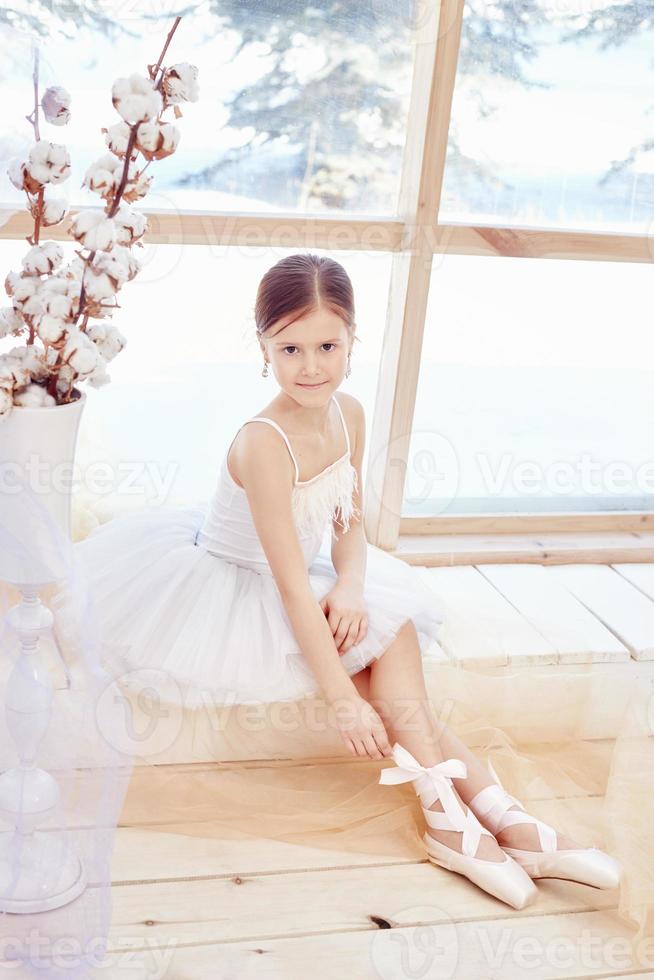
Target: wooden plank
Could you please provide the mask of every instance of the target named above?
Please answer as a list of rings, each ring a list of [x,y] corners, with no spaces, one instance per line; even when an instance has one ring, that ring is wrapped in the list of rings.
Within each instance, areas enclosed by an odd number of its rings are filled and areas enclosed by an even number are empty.
[[[543,533],[536,536],[528,534],[486,534],[416,535],[399,537],[395,548],[389,552],[410,564],[437,567],[457,565],[477,565],[491,563],[528,563],[544,565],[575,564],[612,564],[626,562],[654,562],[654,534],[608,533],[581,533]]]
[[[646,563],[624,563],[612,565],[614,571],[621,575],[645,595],[654,601],[654,564]]]
[[[548,569],[548,574],[553,575],[591,611],[607,628],[613,632],[630,651],[632,657],[637,660],[654,660],[654,602],[612,568],[603,566],[569,565]]]
[[[557,652],[557,663],[614,662],[629,661],[630,651],[560,583],[551,576],[539,565],[488,564],[479,566],[479,571],[552,645]]]
[[[401,217],[374,216],[302,215],[280,212],[175,211],[152,208],[142,208],[149,220],[148,243],[264,247],[271,244],[287,247],[401,252],[411,244],[410,223]],[[498,225],[481,226],[443,223],[433,223],[427,238],[434,254],[480,255],[493,257],[499,255],[544,259],[563,259],[583,261],[652,262],[651,241],[647,235],[624,233],[573,231],[563,229],[509,228]],[[22,240],[33,231],[33,223],[28,212],[20,205],[0,202],[0,239]],[[49,239],[61,241],[71,241],[63,224],[49,228]],[[79,205],[75,211],[87,209]]]
[[[519,658],[521,663],[557,663],[556,650],[481,574],[475,567],[456,567],[447,568],[424,568],[421,574],[427,584],[446,600],[459,606],[464,602],[472,612],[468,620],[457,616],[455,637],[446,631],[438,640],[448,656],[465,665],[490,666],[507,665]]]
[[[402,517],[400,524],[400,535],[439,534],[460,534],[528,533],[532,535],[548,532],[627,531],[635,533],[654,530],[654,511],[603,511],[566,513],[548,512],[528,514],[517,513],[511,514],[498,513]]]
[[[289,938],[258,938],[254,941],[185,945],[182,938],[161,946],[149,942],[145,951],[126,950],[108,955],[105,965],[89,973],[90,980],[214,980],[306,980],[308,965],[313,980],[331,980],[335,977],[355,977],[359,980],[406,980],[409,976],[435,980],[526,980],[540,980],[620,977],[624,980],[643,980],[652,976],[652,957],[646,943],[633,944],[633,930],[612,910],[547,916],[522,914],[522,918],[505,918],[459,923],[449,917],[433,924],[430,920],[435,908],[447,916],[438,895],[427,891],[416,908],[399,908],[396,921],[377,917],[368,929]],[[15,972],[12,966],[10,975],[18,980],[31,980],[33,973]]]
[[[154,949],[143,955],[142,964],[164,980],[230,980],[234,977],[255,980],[306,980],[308,964],[313,980],[331,980],[335,977],[355,977],[359,980],[404,980],[409,976],[457,980],[540,980],[624,976],[635,970],[652,968],[645,944],[634,949],[631,940],[633,932],[613,911],[581,912],[574,915],[523,915],[520,919],[501,918],[480,922],[458,922],[453,915],[438,923],[431,923],[434,907],[442,905],[440,894],[427,890],[412,910],[405,905],[397,911],[397,920],[377,920],[373,929],[285,939],[264,938],[253,941],[173,949],[169,947],[163,960]],[[403,914],[411,919],[408,925],[400,919]],[[167,963],[167,971],[161,973],[161,962]]]
[[[448,133],[463,15],[463,0],[443,0],[437,4],[423,4],[412,38],[414,53],[414,71],[397,212],[405,224],[401,252],[393,255],[387,313],[370,439],[365,498],[365,530],[369,542],[385,549],[395,546],[399,531],[406,468],[419,372],[433,254],[434,229],[439,210],[448,139]]]
[[[217,837],[212,822],[144,825],[117,828],[111,872],[115,885],[175,878],[216,878],[242,874],[280,873],[421,863],[426,858],[423,846],[398,834],[392,842],[386,839],[378,851],[374,850],[372,838],[366,845],[366,851],[349,850],[264,838],[228,839]],[[597,841],[597,829],[601,824],[603,799],[594,795],[561,800],[529,800],[529,813],[548,822],[580,844],[589,846]]]
[[[112,887],[113,918],[109,936],[109,949],[144,948],[149,941],[161,944],[177,941],[186,944],[239,941],[321,934],[325,942],[333,931],[369,930],[374,916],[400,925],[412,920],[416,907],[432,906],[431,897],[438,897],[424,921],[435,924],[455,920],[460,927],[467,921],[491,920],[501,917],[506,922],[562,915],[615,908],[618,890],[599,890],[573,882],[545,878],[539,885],[538,894],[528,911],[518,912],[471,883],[468,879],[425,861],[418,864],[276,874],[246,875],[194,880],[161,881]]]
[[[355,216],[343,218],[337,214],[297,214],[273,211],[240,213],[220,211],[213,212],[167,210],[143,207],[142,212],[148,219],[147,243],[192,245],[266,247],[273,245],[334,251],[341,249],[370,252],[400,250],[405,233],[403,220],[395,217]],[[33,231],[33,221],[28,211],[21,206],[0,203],[0,239],[23,239]],[[50,228],[49,239],[61,241],[72,241],[64,223]],[[93,210],[91,206],[75,205],[71,213]]]

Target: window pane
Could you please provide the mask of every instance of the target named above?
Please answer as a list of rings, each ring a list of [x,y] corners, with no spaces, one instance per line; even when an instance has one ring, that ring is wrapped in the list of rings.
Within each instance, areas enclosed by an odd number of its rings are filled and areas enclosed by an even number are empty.
[[[395,214],[408,107],[413,55],[411,13],[414,0],[368,0],[364,3],[323,5],[307,0],[211,0],[186,14],[175,34],[165,64],[188,60],[199,67],[200,102],[184,105],[179,148],[171,157],[151,164],[156,179],[146,200],[149,207],[203,210],[244,210]],[[53,34],[42,50],[44,84],[61,84],[72,93],[72,120],[65,129],[44,125],[42,136],[69,146],[75,171],[65,187],[74,204],[99,200],[79,187],[87,166],[106,151],[102,129],[120,121],[110,102],[111,85],[117,76],[146,72],[146,65],[156,62],[173,20],[167,5],[119,4],[115,19],[78,28],[70,40],[63,35],[58,20],[72,4],[57,0],[50,6],[54,16],[33,12]],[[32,109],[31,55],[28,40],[1,24],[0,41],[13,60],[0,71],[0,98],[4,107],[0,201],[21,199],[6,177],[6,161],[31,143],[32,130],[24,118]]]
[[[85,469],[92,460],[111,460],[115,466],[106,492],[120,495],[121,504],[161,504],[179,500],[210,498],[221,460],[241,423],[262,411],[280,389],[273,375],[262,377],[263,359],[256,336],[253,311],[257,285],[266,270],[296,249],[160,245],[149,245],[140,253],[145,267],[117,296],[121,307],[112,319],[129,341],[125,349],[108,365],[111,382],[97,390],[81,384],[89,399],[81,423],[78,460],[91,483],[93,472]],[[354,287],[359,342],[355,342],[351,360],[352,372],[340,388],[361,400],[371,427],[390,277],[391,255],[379,253],[328,252],[347,269]],[[24,242],[0,241],[2,279],[11,268],[17,270],[28,247]],[[0,340],[0,353],[24,342],[22,337]],[[131,464],[136,475],[133,487],[127,483]]]
[[[649,231],[654,191],[654,157],[651,144],[653,81],[651,5],[643,0],[618,5],[604,0],[577,7],[491,0],[490,4],[466,0],[440,213],[440,221],[584,229]]]
[[[651,272],[649,265],[532,259],[443,256],[433,267],[403,510],[404,515],[596,511],[654,509],[654,460],[651,441],[654,428],[654,343],[649,312]]]

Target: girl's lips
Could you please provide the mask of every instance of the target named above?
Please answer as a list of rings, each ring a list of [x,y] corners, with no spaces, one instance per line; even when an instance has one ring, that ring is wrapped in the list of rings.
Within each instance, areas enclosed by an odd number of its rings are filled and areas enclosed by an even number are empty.
[[[299,386],[307,388],[314,388],[321,387],[326,383],[326,381],[316,385],[313,385],[298,383],[298,387]]]

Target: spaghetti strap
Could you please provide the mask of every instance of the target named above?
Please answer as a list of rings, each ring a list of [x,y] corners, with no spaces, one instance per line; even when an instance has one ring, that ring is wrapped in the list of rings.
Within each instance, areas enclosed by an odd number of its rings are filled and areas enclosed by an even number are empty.
[[[349,434],[347,424],[344,417],[342,410],[338,401],[334,394],[332,397],[335,402],[339,412],[341,419],[345,435],[347,448],[347,452],[348,458],[351,454],[351,451]]]
[[[254,417],[245,422],[257,421],[261,421],[272,425],[282,436],[286,444],[294,465],[296,477],[296,483],[299,482],[299,469],[298,464],[290,444],[290,442],[286,434],[280,426],[272,419],[265,417]]]

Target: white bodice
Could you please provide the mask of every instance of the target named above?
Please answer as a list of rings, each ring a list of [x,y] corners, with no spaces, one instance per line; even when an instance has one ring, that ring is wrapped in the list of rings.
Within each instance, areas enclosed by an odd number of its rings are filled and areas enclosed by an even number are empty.
[[[310,480],[300,481],[298,464],[287,436],[274,420],[256,416],[247,422],[258,421],[273,425],[284,439],[295,467],[295,479],[292,492],[292,507],[296,529],[307,567],[312,563],[319,551],[327,528],[334,519],[339,523],[344,533],[349,529],[350,519],[360,511],[354,506],[353,495],[357,488],[357,472],[350,459],[350,440],[346,422],[337,399],[332,396],[340,414],[346,441],[346,451],[341,457]],[[245,489],[234,482],[227,465],[228,450],[222,462],[217,487],[204,522],[197,535],[196,544],[217,556],[255,570],[271,574],[271,569],[256,531]]]

